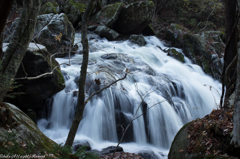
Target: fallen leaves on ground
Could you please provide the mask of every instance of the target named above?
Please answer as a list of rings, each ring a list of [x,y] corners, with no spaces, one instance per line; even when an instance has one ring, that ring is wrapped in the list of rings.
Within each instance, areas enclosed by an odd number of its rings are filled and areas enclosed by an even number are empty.
[[[187,148],[188,153],[195,153],[199,154],[200,153],[204,155],[226,155],[229,151],[229,147],[231,139],[231,133],[233,129],[232,116],[233,118],[233,109],[230,109],[226,110],[223,109],[219,110],[214,110],[208,115],[201,119],[198,119],[189,124],[189,129],[187,138],[189,139],[189,144]]]
[[[144,159],[142,157],[138,155],[133,153],[123,152],[116,152],[113,158],[114,159]],[[113,154],[113,153],[99,157],[102,159],[111,159]]]

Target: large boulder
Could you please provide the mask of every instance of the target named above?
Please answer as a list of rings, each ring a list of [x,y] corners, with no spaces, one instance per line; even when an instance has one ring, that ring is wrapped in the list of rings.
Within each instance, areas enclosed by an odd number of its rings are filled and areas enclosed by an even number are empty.
[[[154,11],[154,3],[151,1],[141,1],[139,2],[135,2],[130,4],[125,7],[124,8],[120,14],[118,19],[114,25],[115,25],[114,29],[118,32],[120,33],[129,34],[136,34],[141,33],[143,29],[151,23],[151,19]]]
[[[41,6],[41,9],[39,15],[46,14],[51,14],[49,13],[57,14],[59,11],[59,7],[57,3],[55,2],[48,2],[44,4]]]
[[[118,17],[124,6],[124,4],[122,3],[117,3],[113,4],[110,4],[101,9],[99,12],[90,18],[90,23],[97,24],[105,25],[110,28],[112,28],[113,23],[117,20]]]
[[[1,118],[0,127],[0,137],[1,151],[1,155],[8,155],[12,153],[16,155],[19,155],[34,154],[38,156],[44,156],[46,152],[48,152],[53,151],[56,144],[56,143],[51,140],[47,137],[41,132],[33,121],[17,107],[13,105],[8,103],[4,103],[0,108],[0,120]],[[33,156],[32,157],[29,156],[31,159]]]
[[[118,38],[119,36],[119,34],[115,31],[105,26],[98,26],[95,31],[95,33],[102,37],[104,37],[108,39],[109,40],[114,40]]]
[[[35,34],[34,38],[36,42],[45,46],[46,46],[47,50],[52,54],[58,53],[63,55],[63,56],[67,53],[71,46],[72,47],[73,47],[75,35],[75,31],[71,23],[68,19],[66,15],[63,13],[59,14],[55,14],[57,15],[51,14],[46,14],[38,16],[34,35]]]
[[[74,1],[75,0],[69,0],[67,4],[63,6],[63,10],[64,12],[67,16],[69,20],[73,25],[75,28],[80,21],[81,21],[81,17],[86,8],[86,5],[82,3]]]
[[[24,111],[31,109],[36,110],[43,106],[45,100],[65,88],[65,84],[64,79],[58,63],[53,57],[50,60],[50,55],[45,47],[41,45],[37,44],[37,47],[34,43],[30,43],[30,44],[24,57],[22,62],[22,66],[20,66],[16,75],[15,78],[36,77],[40,75],[45,73],[50,72],[56,67],[52,74],[44,76],[40,78],[30,80],[24,79],[15,80],[19,86],[13,92],[21,92],[24,94],[18,95],[13,99],[8,99],[8,101],[17,106]]]

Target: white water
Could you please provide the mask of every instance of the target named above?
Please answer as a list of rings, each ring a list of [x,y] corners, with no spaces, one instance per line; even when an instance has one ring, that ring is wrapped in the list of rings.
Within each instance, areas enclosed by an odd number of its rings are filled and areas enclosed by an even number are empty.
[[[131,152],[153,151],[158,158],[166,158],[172,141],[178,130],[186,123],[194,119],[202,117],[211,112],[217,105],[216,101],[219,101],[221,84],[205,74],[199,66],[192,64],[190,60],[185,57],[186,64],[181,63],[169,56],[158,48],[166,49],[162,42],[155,37],[144,37],[148,44],[142,48],[127,41],[115,42],[110,42],[105,39],[101,39],[93,34],[90,35],[90,52],[87,82],[87,96],[108,83],[114,81],[113,76],[117,79],[123,77],[126,69],[131,70],[131,74],[128,75],[126,79],[117,83],[93,98],[86,106],[84,112],[84,117],[81,122],[76,136],[75,141],[83,140],[87,140],[93,149],[100,150],[109,146],[116,146],[119,141],[116,128],[121,129],[121,125],[116,125],[115,112],[122,112],[125,121],[130,121],[133,117],[141,102],[141,98],[138,93],[139,92],[144,100],[147,104],[147,108],[150,108],[145,116],[145,121],[143,115],[133,121],[132,129],[124,143],[119,145],[123,147],[124,151]],[[74,93],[77,89],[77,85],[74,81],[76,77],[79,77],[80,67],[82,60],[82,55],[76,55],[71,58],[71,66],[64,66],[60,69],[68,73],[65,90],[58,93],[54,96],[51,115],[48,120],[42,119],[38,121],[38,126],[43,133],[58,143],[65,142],[74,114],[77,98]],[[116,59],[103,59],[99,56],[116,52],[120,56]],[[102,84],[98,87],[92,80],[100,78]],[[68,63],[68,59],[64,58],[58,58],[58,63]],[[143,111],[140,107],[136,116],[142,115]],[[76,34],[76,42],[80,42],[80,34]],[[50,122],[50,128],[46,128]]]

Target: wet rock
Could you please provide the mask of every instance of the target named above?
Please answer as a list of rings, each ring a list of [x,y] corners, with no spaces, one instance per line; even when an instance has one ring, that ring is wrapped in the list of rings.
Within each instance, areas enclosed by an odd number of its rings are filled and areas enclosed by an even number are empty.
[[[78,142],[74,142],[72,147],[74,152],[75,152],[80,148],[84,146],[85,147],[87,151],[91,150],[91,148],[90,144],[86,141],[76,141]]]
[[[115,115],[117,130],[118,139],[120,140],[122,137],[123,133],[128,125],[130,121],[131,120],[127,118],[122,111],[118,110],[116,110]],[[130,126],[126,132],[125,134],[122,142],[133,142],[133,127],[131,124]]]
[[[184,57],[184,55],[176,50],[177,49],[169,49],[167,50],[168,56],[170,56],[181,62],[185,62]]]
[[[154,3],[151,1],[141,1],[139,2],[135,2],[130,4],[123,8],[123,9],[114,25],[114,30],[115,30],[120,33],[129,34],[137,34],[141,33],[143,29],[151,23],[151,19],[153,14],[154,8]]]
[[[145,46],[146,44],[146,42],[143,36],[141,35],[136,35],[134,34],[130,36],[129,40],[133,43],[138,44],[140,46]]]
[[[117,54],[115,53],[111,53],[109,54],[105,54],[100,57],[103,59],[116,59],[117,58]]]
[[[100,37],[104,37],[109,40],[114,40],[118,38],[119,36],[119,34],[115,31],[105,26],[98,26],[96,30],[95,29],[95,33],[99,35]]]

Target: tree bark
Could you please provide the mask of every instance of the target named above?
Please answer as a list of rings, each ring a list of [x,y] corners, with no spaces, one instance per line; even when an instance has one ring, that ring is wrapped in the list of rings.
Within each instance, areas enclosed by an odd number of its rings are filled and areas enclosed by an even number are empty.
[[[14,0],[1,0],[0,7],[0,16],[1,14],[0,23],[0,60],[2,59],[3,53],[2,48],[3,38],[4,28],[9,14],[13,4]]]
[[[71,127],[66,141],[65,146],[72,146],[77,130],[80,122],[82,118],[85,105],[84,106],[85,98],[85,85],[87,70],[88,63],[89,49],[87,35],[87,25],[88,19],[91,13],[93,6],[93,4],[94,0],[90,0],[86,9],[83,16],[82,21],[82,37],[83,53],[83,57],[81,69],[81,73],[79,81],[79,88],[78,99],[77,110],[73,121]]]
[[[23,3],[23,9],[20,16],[19,22],[17,27],[14,31],[13,33],[13,37],[11,39],[5,54],[4,54],[1,65],[0,76],[1,80],[0,81],[0,103],[2,102],[10,87],[11,82],[9,82],[10,80],[14,78],[25,54],[29,44],[33,36],[38,14],[40,10],[41,0],[24,0]],[[4,85],[4,90],[3,88]]]
[[[229,41],[226,46],[225,50],[224,61],[224,71],[232,61],[237,54],[237,27],[234,27],[237,22],[237,18],[236,11],[237,1],[235,0],[225,0],[225,13],[226,23],[225,25],[226,29],[226,33],[227,41]],[[223,74],[223,83],[225,83],[226,89],[225,96],[224,107],[226,107],[228,106],[228,102],[230,95],[234,92],[235,88],[236,76],[236,68],[234,67],[233,69],[229,70],[229,77],[226,77],[224,72]]]
[[[237,71],[237,82],[235,92],[234,108],[233,121],[233,129],[232,136],[233,134],[232,143],[236,145],[234,146],[240,147],[240,52],[238,52],[238,56]]]

